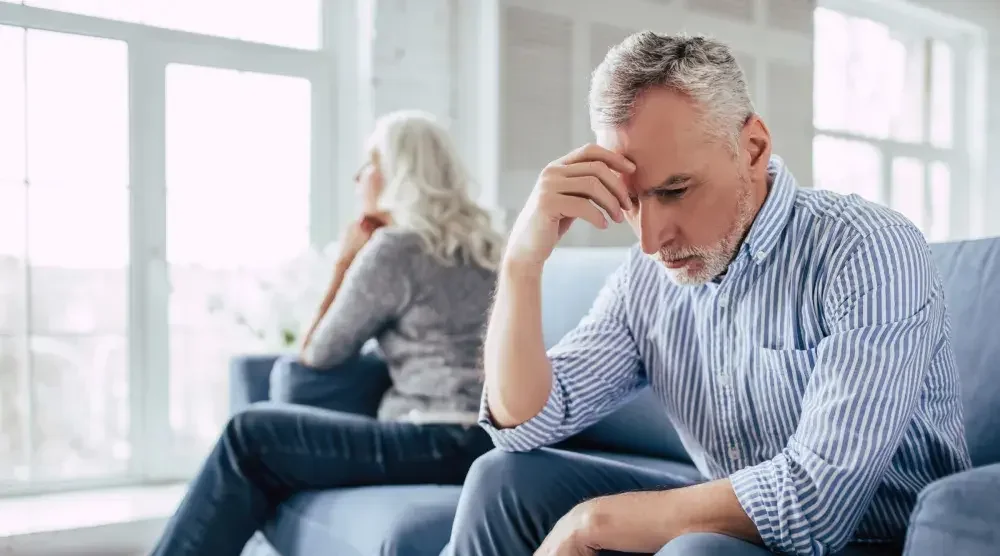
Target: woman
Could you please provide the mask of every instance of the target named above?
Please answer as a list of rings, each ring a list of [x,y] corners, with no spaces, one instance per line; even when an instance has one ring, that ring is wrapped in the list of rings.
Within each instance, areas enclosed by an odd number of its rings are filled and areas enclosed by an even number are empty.
[[[291,404],[262,405],[232,417],[153,553],[175,555],[187,554],[236,555],[282,501],[299,491],[376,484],[461,484],[472,461],[493,446],[485,432],[475,425],[481,393],[479,362],[481,340],[502,245],[501,237],[491,229],[488,214],[470,199],[466,179],[446,132],[429,116],[415,112],[397,112],[379,119],[369,141],[369,159],[356,177],[368,217],[353,223],[345,233],[331,288],[305,341],[300,359],[311,368],[334,368],[356,356],[367,339],[376,338],[389,368],[392,384],[381,400],[376,418]]]

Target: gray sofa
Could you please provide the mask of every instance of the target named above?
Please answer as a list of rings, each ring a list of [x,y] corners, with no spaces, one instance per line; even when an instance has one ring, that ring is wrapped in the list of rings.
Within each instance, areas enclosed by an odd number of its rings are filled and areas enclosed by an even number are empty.
[[[980,556],[1000,554],[1000,287],[992,281],[1000,279],[1000,238],[932,245],[933,257],[943,277],[952,317],[954,346],[961,376],[968,441],[975,469],[929,484],[918,500],[907,536],[905,554],[915,556],[946,554]],[[269,543],[283,556],[365,556],[383,553],[390,547],[403,554],[437,555],[447,542],[460,487],[427,485],[338,489],[300,494],[285,502],[262,533],[268,542],[258,541],[244,553],[256,556],[272,553]],[[680,475],[698,477],[698,473],[652,394],[647,391],[622,409],[562,444],[561,448],[585,451],[670,471]],[[545,344],[552,345],[582,317],[609,272],[624,259],[624,249],[566,249],[558,249],[546,266],[542,287]],[[233,412],[268,398],[269,376],[278,357],[234,357],[231,369],[231,407]],[[372,413],[387,382],[379,365],[361,357],[355,370],[343,375],[345,395],[356,412]],[[420,514],[419,522],[400,518]]]

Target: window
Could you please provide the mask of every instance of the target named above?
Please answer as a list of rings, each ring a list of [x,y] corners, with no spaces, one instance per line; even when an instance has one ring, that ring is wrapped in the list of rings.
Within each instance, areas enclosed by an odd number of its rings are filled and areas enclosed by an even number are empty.
[[[127,46],[119,41],[0,25],[0,70],[2,121],[10,123],[0,140],[4,171],[0,189],[0,301],[0,424],[0,481],[60,481],[119,474],[127,469],[130,456],[129,435],[126,313],[128,252],[128,119]]]
[[[969,108],[955,102],[967,76],[958,71],[957,57],[966,52],[965,45],[946,26],[946,32],[936,33],[933,24],[909,25],[904,14],[880,19],[819,6],[815,12],[814,137],[814,181],[816,187],[860,196],[895,209],[916,224],[932,242],[949,239],[956,234],[953,197],[962,196],[951,176],[970,176],[969,144],[959,134]],[[863,1],[849,6],[864,6]],[[839,8],[848,3],[835,2]]]
[[[26,0],[25,5],[69,12],[35,11],[0,0],[0,496],[78,487],[188,478],[218,435],[228,414],[228,359],[236,353],[274,351],[273,338],[262,339],[215,304],[222,293],[241,310],[263,298],[260,282],[287,270],[312,245],[323,245],[335,227],[315,217],[331,211],[332,108],[315,99],[332,99],[330,55],[274,46],[303,38],[287,19],[294,15],[307,28],[318,21],[318,0],[289,2],[217,2],[199,12],[194,2],[171,2],[173,26],[273,44],[248,44],[242,40],[210,41],[140,23],[167,4],[161,0],[89,1]],[[319,42],[313,28],[307,44]],[[117,19],[114,26],[94,17]],[[277,12],[268,19],[264,5]],[[29,21],[52,29],[31,28]]]
[[[170,64],[166,73],[167,260],[170,270],[169,332],[170,336],[170,424],[177,443],[205,453],[216,438],[229,412],[226,400],[228,360],[234,352],[255,350],[256,332],[234,320],[231,311],[213,311],[213,302],[220,294],[244,287],[255,277],[286,262],[289,257],[304,251],[309,245],[310,83],[303,79],[195,66]]]
[[[74,13],[210,35],[305,49],[316,49],[319,45],[320,15],[320,0],[66,0],[22,0],[26,6]]]

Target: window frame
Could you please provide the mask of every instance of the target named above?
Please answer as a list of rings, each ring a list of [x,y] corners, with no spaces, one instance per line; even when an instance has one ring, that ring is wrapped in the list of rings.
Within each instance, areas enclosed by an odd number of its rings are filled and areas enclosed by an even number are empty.
[[[950,200],[947,236],[946,240],[980,236],[984,233],[985,204],[977,200],[984,198],[985,179],[986,49],[986,31],[980,27],[956,17],[899,0],[818,0],[816,8],[826,8],[846,15],[874,20],[902,33],[942,41],[951,48],[953,55],[952,77],[953,81],[952,97],[953,119],[951,147],[937,147],[930,143],[930,89],[924,91],[922,132],[924,139],[919,143],[911,143],[890,138],[882,139],[848,131],[821,128],[814,125],[814,137],[821,136],[868,143],[881,152],[881,198],[887,205],[892,200],[892,164],[896,157],[918,158],[924,165],[924,219],[931,209],[930,195],[931,164],[939,161],[948,165],[950,176]]]
[[[124,41],[128,48],[129,156],[129,237],[127,333],[129,388],[129,436],[132,456],[126,473],[109,477],[48,481],[0,481],[0,497],[188,479],[199,465],[202,454],[189,453],[172,441],[169,419],[168,265],[166,259],[165,99],[166,67],[174,63],[247,71],[309,79],[312,95],[310,153],[309,235],[312,246],[330,243],[354,205],[352,189],[344,186],[360,157],[360,139],[367,120],[358,110],[357,76],[361,60],[357,39],[362,15],[353,3],[323,0],[320,18],[321,38],[318,50],[307,50],[245,41],[0,2],[0,25],[52,31]]]

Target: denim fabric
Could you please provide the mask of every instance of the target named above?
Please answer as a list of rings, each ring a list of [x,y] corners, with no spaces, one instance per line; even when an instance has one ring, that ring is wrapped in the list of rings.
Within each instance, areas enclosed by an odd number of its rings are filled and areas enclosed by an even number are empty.
[[[593,497],[637,490],[659,490],[688,486],[697,482],[683,475],[657,470],[647,465],[635,465],[574,452],[545,448],[529,452],[515,453],[495,450],[478,459],[470,470],[462,491],[449,543],[441,556],[511,556],[532,554],[558,520],[578,503]],[[722,535],[692,534],[676,538],[661,549],[656,556],[754,556],[770,554],[766,549],[745,541]],[[883,556],[899,554],[897,547],[851,545],[838,556]],[[601,554],[621,554],[606,551]]]
[[[231,419],[166,529],[153,554],[175,556],[203,554],[223,556],[240,554],[248,539],[272,516],[279,505],[295,493],[311,490],[372,485],[435,484],[460,484],[475,458],[493,446],[487,436],[479,427],[439,424],[416,424],[378,421],[369,417],[288,404],[260,404],[237,414]]]

